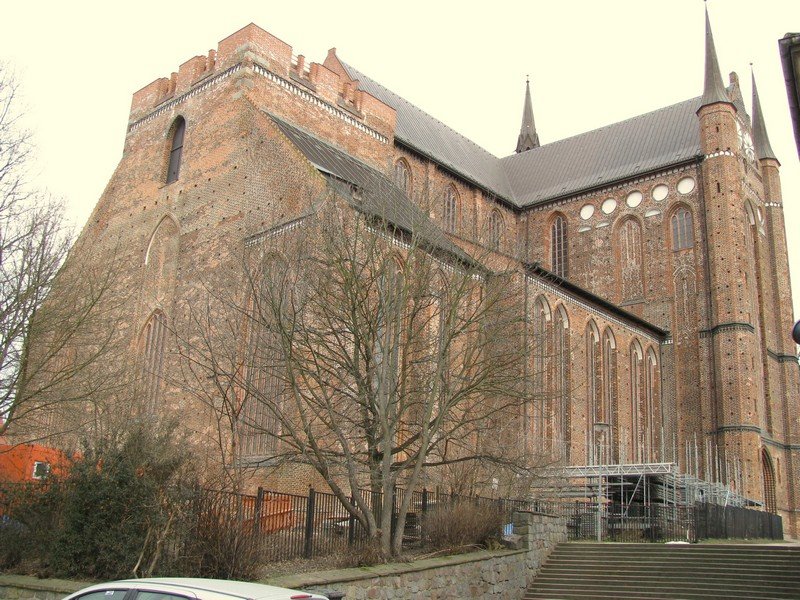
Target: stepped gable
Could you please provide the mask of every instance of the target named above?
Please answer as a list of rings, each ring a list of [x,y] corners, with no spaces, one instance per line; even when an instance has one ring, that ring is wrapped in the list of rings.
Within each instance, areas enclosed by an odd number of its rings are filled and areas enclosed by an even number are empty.
[[[345,63],[340,61],[351,79],[358,81],[359,87],[395,110],[397,114],[395,137],[399,142],[428,157],[494,195],[513,203],[511,189],[497,157],[401,97]]]
[[[501,163],[512,186],[515,202],[519,206],[527,206],[602,186],[615,181],[640,175],[693,159],[700,154],[700,132],[696,113],[701,99],[695,98],[645,114],[501,159]]]

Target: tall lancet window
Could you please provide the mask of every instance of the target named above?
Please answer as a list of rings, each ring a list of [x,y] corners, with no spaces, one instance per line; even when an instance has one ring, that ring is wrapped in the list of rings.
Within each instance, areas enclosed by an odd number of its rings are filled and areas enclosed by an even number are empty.
[[[557,275],[564,278],[568,276],[567,234],[566,227],[566,221],[563,216],[559,215],[553,221],[551,227],[551,261],[552,271]]]
[[[410,197],[412,192],[412,181],[410,168],[404,159],[400,159],[395,163],[394,178],[395,184]]]
[[[141,334],[140,343],[143,361],[142,375],[143,391],[142,397],[145,403],[145,411],[152,414],[158,410],[157,405],[160,393],[161,375],[164,356],[164,346],[166,334],[166,317],[162,311],[155,311],[146,324]]]
[[[489,247],[493,250],[501,250],[502,239],[504,231],[503,219],[498,210],[492,210],[488,217],[488,241]]]
[[[452,186],[448,186],[445,192],[443,210],[443,222],[445,230],[449,233],[455,233],[457,228],[457,211],[458,205],[456,192]]]
[[[606,329],[603,338],[603,387],[602,394],[603,398],[601,416],[605,425],[606,433],[602,450],[605,460],[617,462],[618,458],[617,445],[618,433],[617,384],[617,359],[616,342],[613,334],[610,329]]]
[[[649,447],[648,461],[659,462],[664,460],[663,443],[663,422],[660,399],[660,375],[657,357],[652,347],[648,349],[647,356],[645,391],[646,396],[645,403],[649,425],[647,438]]]
[[[641,346],[635,339],[630,345],[630,369],[631,431],[630,440],[632,444],[630,456],[626,456],[625,460],[631,458],[635,463],[647,462],[647,446],[646,442],[650,424],[647,403],[647,394],[643,393],[645,386],[644,376],[643,353]]]
[[[642,241],[641,226],[637,220],[630,218],[624,223],[619,232],[619,249],[620,275],[623,300],[641,299],[643,295],[642,256]]]
[[[182,117],[178,117],[175,121],[172,128],[173,130],[172,141],[169,159],[168,173],[166,183],[171,183],[177,180],[179,176],[184,140],[185,128],[185,121]]]
[[[680,207],[671,218],[672,230],[673,250],[679,250],[691,248],[694,242],[693,237],[693,226],[691,213],[685,208]]]
[[[561,458],[568,461],[570,457],[571,435],[570,366],[570,335],[569,320],[564,306],[560,305],[554,312],[553,341],[552,355],[556,363],[554,377],[554,396],[556,403],[556,421],[554,429],[559,437],[562,450]]]

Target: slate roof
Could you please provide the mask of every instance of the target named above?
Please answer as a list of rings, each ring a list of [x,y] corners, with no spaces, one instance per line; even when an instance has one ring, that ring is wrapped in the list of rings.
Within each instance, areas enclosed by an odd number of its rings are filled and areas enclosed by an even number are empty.
[[[524,207],[584,191],[619,180],[633,177],[691,160],[700,154],[699,124],[696,113],[700,106],[700,96],[614,124],[504,158],[498,158],[396,94],[342,61],[351,78],[359,81],[359,87],[393,108],[397,113],[396,139],[401,143],[425,155],[481,188],[518,207]]]
[[[453,243],[449,239],[436,224],[393,183],[385,175],[353,157],[308,133],[279,119],[273,115],[268,115],[289,140],[317,169],[329,178],[331,183],[351,205],[362,213],[379,218],[416,237],[423,245],[449,254],[468,264],[474,263],[473,259]],[[351,184],[357,186],[356,194],[352,193]]]
[[[528,206],[551,199],[570,195],[619,180],[636,176],[691,159],[700,154],[700,131],[696,112],[700,105],[700,98],[695,98],[668,107],[502,159],[501,163],[512,185],[515,202],[518,206]]]
[[[431,158],[487,191],[501,198],[512,201],[511,188],[501,167],[497,157],[467,138],[347,64],[342,62],[350,77],[359,81],[359,87],[393,108],[397,114],[395,138],[405,145],[422,154]]]

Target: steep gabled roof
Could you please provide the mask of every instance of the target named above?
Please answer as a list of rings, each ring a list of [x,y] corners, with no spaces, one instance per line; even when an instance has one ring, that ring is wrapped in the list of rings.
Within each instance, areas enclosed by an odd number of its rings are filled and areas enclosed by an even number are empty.
[[[563,140],[500,159],[354,68],[342,62],[350,77],[359,82],[359,87],[395,109],[397,115],[396,138],[398,142],[417,151],[476,185],[520,208],[572,194],[688,161],[700,154],[699,124],[696,113],[700,106],[700,98],[692,99]]]
[[[333,185],[356,210],[381,220],[415,237],[421,245],[433,250],[444,252],[466,264],[474,263],[473,259],[450,240],[437,225],[392,182],[383,174],[355,158],[308,133],[274,116],[270,116],[277,126],[295,147],[321,172],[330,178]]]
[[[340,61],[352,79],[359,81],[359,87],[391,107],[397,112],[397,121],[395,138],[401,143],[438,163],[489,192],[508,201],[512,201],[510,186],[501,168],[497,157],[401,97],[345,63]]]
[[[700,154],[699,122],[695,113],[700,105],[700,98],[689,100],[569,138],[504,158],[500,161],[511,184],[515,203],[519,206],[528,206],[552,199],[570,195],[690,160]]]

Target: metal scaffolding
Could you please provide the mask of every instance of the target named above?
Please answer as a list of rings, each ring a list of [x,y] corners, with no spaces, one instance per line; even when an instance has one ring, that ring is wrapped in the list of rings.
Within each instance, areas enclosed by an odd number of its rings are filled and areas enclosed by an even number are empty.
[[[717,482],[708,482],[694,475],[682,473],[676,463],[623,463],[604,465],[582,465],[548,469],[537,492],[544,495],[553,494],[565,499],[620,503],[626,505],[636,502],[670,505],[688,505],[697,502],[704,502],[726,506],[760,506],[759,502],[747,498],[735,492],[730,486]]]

